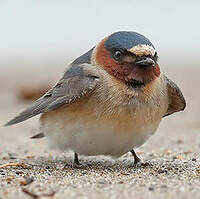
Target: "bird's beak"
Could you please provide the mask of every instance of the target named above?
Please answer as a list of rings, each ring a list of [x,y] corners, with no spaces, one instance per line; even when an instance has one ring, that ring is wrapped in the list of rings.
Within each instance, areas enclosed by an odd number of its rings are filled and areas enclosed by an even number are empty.
[[[148,57],[145,57],[145,58],[141,60],[136,62],[135,64],[139,66],[147,67],[150,66],[154,66],[155,65],[155,61]]]

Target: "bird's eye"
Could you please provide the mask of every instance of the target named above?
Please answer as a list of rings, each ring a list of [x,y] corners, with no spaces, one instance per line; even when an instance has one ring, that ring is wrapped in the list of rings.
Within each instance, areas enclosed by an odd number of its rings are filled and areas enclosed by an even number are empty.
[[[121,58],[123,54],[122,52],[118,50],[119,51],[115,51],[113,55],[113,58],[117,61],[119,61]]]

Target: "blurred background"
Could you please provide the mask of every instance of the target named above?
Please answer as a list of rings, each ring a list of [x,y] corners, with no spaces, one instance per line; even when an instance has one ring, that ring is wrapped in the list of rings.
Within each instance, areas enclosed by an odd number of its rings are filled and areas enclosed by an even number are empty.
[[[184,119],[184,125],[192,125],[195,129],[200,127],[199,120],[199,94],[195,89],[200,83],[199,77],[200,49],[200,28],[199,24],[200,16],[199,11],[200,5],[199,1],[174,0],[162,1],[157,0],[141,1],[136,1],[130,0],[120,1],[112,0],[108,1],[80,0],[61,0],[57,1],[49,0],[20,0],[16,1],[6,0],[0,0],[0,86],[1,92],[0,103],[1,109],[0,120],[2,124],[13,117],[35,99],[45,92],[48,87],[54,84],[61,75],[66,65],[85,52],[90,49],[104,37],[116,31],[123,30],[127,30],[136,31],[143,34],[153,42],[158,52],[160,65],[162,70],[179,85],[185,96],[187,101],[187,109],[182,113],[177,114],[165,119],[166,124],[170,121],[175,123],[180,122]],[[26,134],[32,130],[36,131],[37,118],[32,119],[15,127],[5,128],[1,131],[10,133],[19,129]],[[11,136],[4,139],[14,139]],[[4,144],[0,142],[0,147]],[[24,143],[23,139],[19,140]],[[27,132],[23,131],[27,128]]]
[[[200,48],[200,38],[199,40],[200,30],[199,22],[200,16],[199,11],[200,5],[199,1],[174,0],[162,1],[157,0],[143,1],[126,0],[124,1],[116,1],[112,0],[108,1],[103,0],[99,1],[87,0],[81,1],[67,0],[52,1],[54,0],[20,0],[16,1],[8,0],[0,0],[0,23],[1,27],[0,42],[0,69],[17,67],[18,71],[28,69],[31,67],[45,67],[64,68],[65,63],[68,63],[81,54],[92,47],[104,37],[116,31],[123,30],[130,30],[140,32],[149,38],[155,44],[160,57],[160,63],[164,64],[164,67],[172,67],[172,64],[182,65],[183,64],[193,66],[192,64],[197,64],[199,60]]]

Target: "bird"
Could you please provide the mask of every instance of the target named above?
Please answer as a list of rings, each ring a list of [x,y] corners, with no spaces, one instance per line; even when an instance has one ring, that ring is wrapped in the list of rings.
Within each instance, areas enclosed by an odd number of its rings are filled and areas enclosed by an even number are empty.
[[[78,155],[91,156],[103,155],[117,158],[131,151],[134,158],[134,164],[137,165],[141,160],[134,150],[144,144],[156,131],[162,119],[167,116],[185,109],[186,102],[182,93],[178,86],[161,71],[158,61],[158,54],[152,42],[142,34],[132,31],[118,31],[104,38],[90,50],[76,59],[66,67],[64,73],[56,84],[52,87],[41,97],[16,117],[8,122],[5,126],[9,126],[26,120],[40,114],[40,120],[39,134],[32,136],[31,139],[46,137],[48,144],[51,148],[66,151],[70,150],[74,152],[74,158],[73,165],[81,165]]]

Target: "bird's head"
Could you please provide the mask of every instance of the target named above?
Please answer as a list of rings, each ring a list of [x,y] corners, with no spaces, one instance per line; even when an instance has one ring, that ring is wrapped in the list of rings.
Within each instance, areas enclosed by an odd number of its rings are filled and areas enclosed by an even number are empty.
[[[94,61],[95,59],[95,64],[103,68],[110,74],[119,80],[130,86],[134,88],[141,88],[155,79],[160,76],[160,70],[159,66],[157,62],[158,57],[154,47],[150,40],[138,33],[129,31],[120,31],[113,34],[105,38],[98,44],[94,50],[93,55]]]

